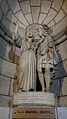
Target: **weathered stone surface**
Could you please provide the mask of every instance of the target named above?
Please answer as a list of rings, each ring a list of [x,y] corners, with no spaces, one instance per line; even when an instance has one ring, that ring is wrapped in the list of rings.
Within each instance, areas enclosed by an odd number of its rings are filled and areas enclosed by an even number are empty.
[[[8,95],[10,88],[10,79],[6,77],[0,75],[0,94],[3,94]]]
[[[67,75],[67,60],[59,62],[55,68],[56,69],[55,72],[55,77],[53,78],[57,79],[62,78],[63,80],[63,77]]]
[[[14,78],[14,76],[16,69],[16,64],[8,62],[8,61],[3,60],[2,67],[2,74],[12,78]],[[6,68],[7,68],[7,69],[6,70]]]
[[[63,11],[64,10],[60,10],[60,11],[57,15],[54,20],[55,20],[56,23],[58,23],[65,15]]]
[[[55,80],[52,80],[52,83],[50,87],[50,92],[54,93],[57,97],[58,96],[60,95],[60,91],[61,89],[59,79]]]
[[[3,61],[0,57],[0,75],[2,71],[2,65]]]
[[[8,107],[9,105],[10,99],[12,99],[8,96],[2,95],[0,95],[0,106],[3,107]]]
[[[20,4],[21,8],[25,15],[26,14],[31,12],[30,8],[30,4],[29,1],[22,1]]]
[[[40,7],[31,7],[33,19],[33,22],[36,23],[38,22],[38,18],[40,9]]]
[[[41,11],[43,13],[48,13],[48,12],[50,8],[51,2],[49,1],[42,0]],[[44,10],[44,8],[45,8],[45,9]]]
[[[13,104],[16,105],[26,105],[24,104],[28,105],[26,104],[30,105],[28,104],[33,105],[31,104],[36,105],[46,105],[55,106],[55,98],[53,93],[41,92],[23,92],[21,93],[15,93],[13,99]]]
[[[62,95],[67,95],[67,76],[65,79],[64,77],[63,83],[61,89],[62,87]]]
[[[9,119],[12,119],[13,112],[13,108],[10,108],[10,110]]]
[[[6,43],[0,36],[0,56],[5,57],[6,49],[7,45],[7,41]]]
[[[41,1],[39,0],[31,0],[31,6],[40,6]]]
[[[19,63],[20,55],[20,48],[17,48],[16,46],[15,52],[14,61],[15,63]]]
[[[67,60],[63,61],[63,64],[65,72],[67,73]]]
[[[58,0],[54,0],[52,6],[54,8],[56,8],[54,9],[58,11],[60,8],[63,2],[63,0],[59,0],[58,2]]]
[[[57,115],[58,119],[67,119],[67,107],[57,107],[57,111],[56,114],[59,114]]]
[[[0,21],[2,18],[3,13],[1,9],[0,10]]]
[[[59,100],[59,106],[64,106],[62,107],[67,106],[67,96],[62,96],[64,97],[60,97]]]
[[[63,60],[67,58],[67,39],[66,41],[59,45],[59,53],[61,57],[62,61]]]
[[[9,112],[10,108],[8,107],[0,107],[0,119],[8,119],[9,117]]]
[[[67,0],[65,0],[63,6],[62,7],[66,14],[67,12]]]
[[[12,52],[9,51],[11,51],[11,47],[5,40],[0,37],[0,55],[1,57],[6,59],[7,60],[11,61],[10,56],[10,52],[11,54],[12,60],[13,62],[13,56]],[[5,36],[5,39],[6,37],[8,41],[10,40],[8,38],[10,37]],[[14,49],[14,48],[13,47],[13,49]]]
[[[0,107],[0,119],[12,119],[12,115],[13,109],[9,107]]]
[[[48,15],[44,21],[43,24],[47,24],[54,18],[57,13],[55,10],[51,9],[50,10],[50,11]]]
[[[1,2],[1,7],[5,15],[9,9],[9,7],[6,1],[6,0],[5,1],[3,0]]]
[[[0,34],[4,36],[4,33],[2,29],[0,27]],[[1,37],[0,36],[0,38],[1,38]]]
[[[18,0],[10,0],[12,1],[8,0],[8,2],[11,8],[14,13],[20,10],[20,7],[18,3]]]
[[[13,85],[14,79],[11,79],[10,91],[10,95],[13,95]]]

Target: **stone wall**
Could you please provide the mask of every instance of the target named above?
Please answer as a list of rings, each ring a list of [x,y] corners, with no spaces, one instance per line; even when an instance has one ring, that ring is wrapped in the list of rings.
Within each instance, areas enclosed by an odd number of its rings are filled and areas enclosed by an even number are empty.
[[[15,78],[15,74],[17,69],[16,70],[19,61],[20,49],[15,47],[16,46],[10,46],[10,44],[9,43],[5,41],[5,38],[4,40],[1,36],[0,39],[0,106],[3,107],[9,107],[10,102],[12,94],[13,94],[13,83]],[[2,35],[4,35],[3,33]]]
[[[0,37],[0,119],[12,119],[12,108],[10,107],[11,99],[13,98],[11,98],[13,94],[13,83],[15,78],[16,68],[18,64],[19,61],[20,49],[14,46],[9,46],[11,45],[7,42],[8,40],[9,41],[10,38],[3,34],[5,33],[0,29],[0,33],[2,34],[3,37],[2,37]],[[5,38],[7,38],[7,40],[7,41],[5,41],[6,40],[2,38],[4,37]]]
[[[12,108],[8,107],[0,107],[0,119],[12,119]]]
[[[61,72],[63,68],[63,74],[62,71],[60,76],[61,76],[60,80],[61,90],[59,100],[59,106],[67,106],[67,39],[66,41],[59,45],[59,53],[61,57],[62,62],[61,60],[61,62],[63,66],[63,67],[64,68],[60,67],[60,70]]]

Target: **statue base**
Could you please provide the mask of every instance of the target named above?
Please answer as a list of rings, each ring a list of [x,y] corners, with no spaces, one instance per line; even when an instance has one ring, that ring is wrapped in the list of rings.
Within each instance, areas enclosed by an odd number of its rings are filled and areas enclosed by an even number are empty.
[[[16,106],[30,105],[40,105],[43,106],[41,105],[46,106],[55,106],[55,97],[53,93],[47,92],[23,92],[19,93],[15,93],[13,97],[13,105]]]
[[[26,118],[33,119],[31,118],[36,119],[43,119],[41,118],[46,119],[56,119],[55,116],[55,97],[53,93],[47,92],[22,92],[20,93],[15,93],[13,97],[13,119],[28,119]]]

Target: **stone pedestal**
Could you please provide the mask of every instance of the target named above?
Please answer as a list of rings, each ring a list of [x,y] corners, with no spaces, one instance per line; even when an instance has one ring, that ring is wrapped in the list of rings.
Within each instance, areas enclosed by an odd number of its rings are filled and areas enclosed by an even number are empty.
[[[13,107],[14,105],[13,112],[13,119],[28,119],[26,118],[33,119],[31,118],[36,119],[55,119],[55,97],[53,93],[47,92],[24,92],[20,93],[15,93],[13,97]]]
[[[15,93],[13,97],[13,105],[16,106],[30,105],[38,105],[43,106],[41,105],[46,106],[55,106],[55,98],[53,93],[45,92],[24,92],[20,93]]]

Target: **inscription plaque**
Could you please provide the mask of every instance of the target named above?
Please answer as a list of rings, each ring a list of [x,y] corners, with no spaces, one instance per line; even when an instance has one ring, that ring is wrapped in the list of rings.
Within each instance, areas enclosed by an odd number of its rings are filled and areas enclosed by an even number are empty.
[[[30,104],[37,105],[42,105],[55,106],[55,98],[53,93],[45,92],[24,92],[20,93],[15,93],[13,97],[13,105],[25,105],[29,104],[32,105]]]
[[[13,111],[13,119],[56,119],[55,116],[55,109],[53,108],[14,108]]]

